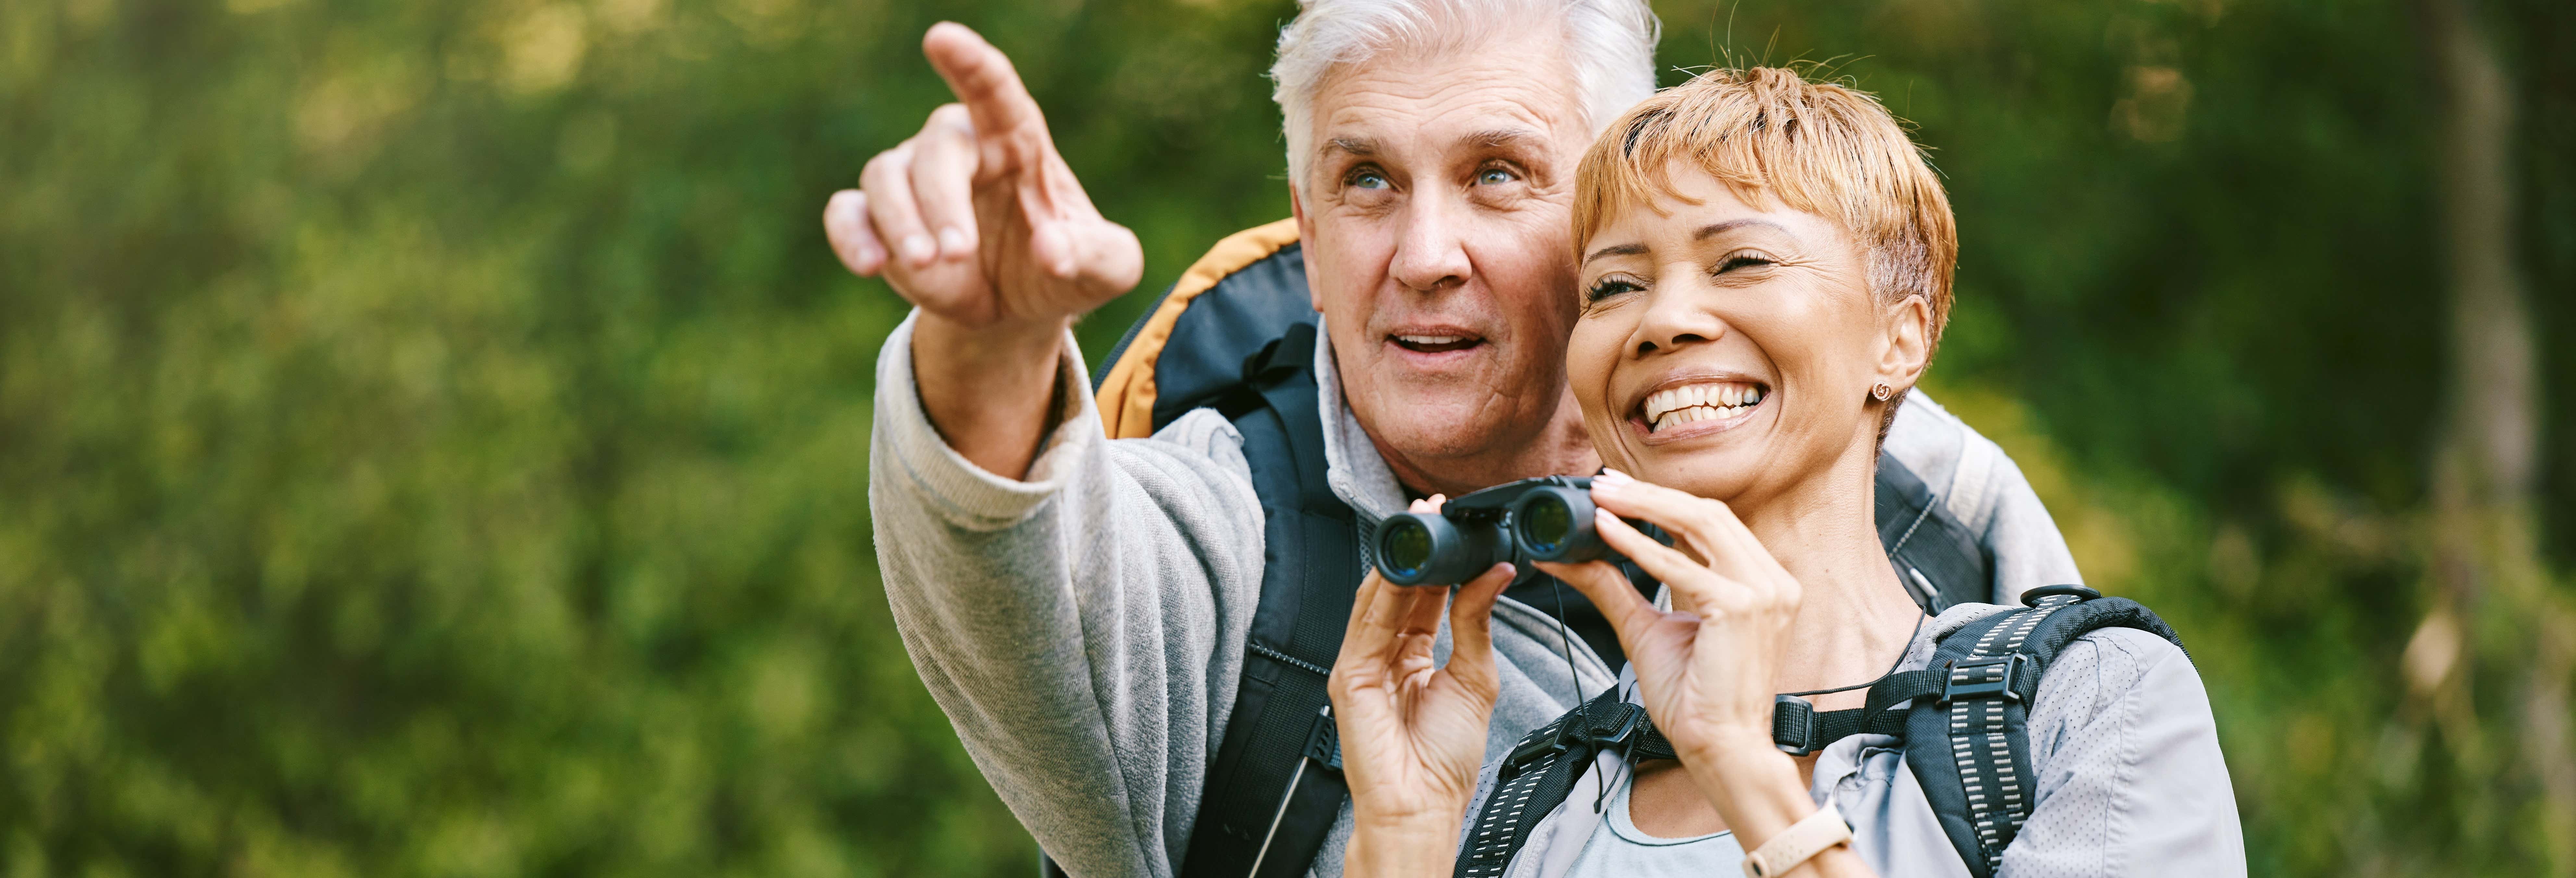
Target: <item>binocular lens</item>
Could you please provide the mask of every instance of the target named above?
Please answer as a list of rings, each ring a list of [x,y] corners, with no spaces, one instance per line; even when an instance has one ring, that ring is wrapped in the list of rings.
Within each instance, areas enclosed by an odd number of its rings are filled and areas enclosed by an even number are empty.
[[[1389,573],[1402,579],[1420,575],[1430,563],[1433,550],[1433,538],[1428,528],[1418,521],[1410,518],[1399,518],[1390,521],[1381,537],[1378,558]]]
[[[1396,585],[1455,585],[1468,581],[1505,561],[1526,567],[1530,561],[1581,563],[1611,556],[1593,529],[1596,512],[1588,491],[1588,480],[1553,477],[1511,483],[1462,496],[1439,512],[1403,512],[1381,520],[1372,536],[1376,568],[1386,582]]]
[[[1540,495],[1521,508],[1518,519],[1523,542],[1533,554],[1544,556],[1552,555],[1561,549],[1574,535],[1573,512],[1562,499],[1551,495]]]

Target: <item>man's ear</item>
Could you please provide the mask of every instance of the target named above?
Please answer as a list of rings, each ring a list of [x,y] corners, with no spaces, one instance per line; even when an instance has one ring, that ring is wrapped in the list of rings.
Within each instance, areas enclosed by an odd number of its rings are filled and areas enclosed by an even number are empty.
[[[1289,186],[1292,214],[1298,227],[1301,259],[1309,282],[1310,307],[1319,313],[1323,310],[1314,280],[1317,276],[1315,262],[1316,254],[1313,222],[1304,208],[1298,186],[1292,181]]]
[[[1886,335],[1878,369],[1880,379],[1901,390],[1914,387],[1928,364],[1931,353],[1931,312],[1926,297],[1912,294],[1883,312]]]

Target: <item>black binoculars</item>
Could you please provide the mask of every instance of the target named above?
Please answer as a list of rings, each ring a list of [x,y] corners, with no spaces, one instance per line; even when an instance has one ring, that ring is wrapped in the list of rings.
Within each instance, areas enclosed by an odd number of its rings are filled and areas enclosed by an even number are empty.
[[[1375,533],[1376,568],[1385,581],[1399,585],[1455,585],[1474,578],[1500,562],[1510,562],[1527,572],[1529,560],[1574,563],[1603,559],[1622,560],[1595,532],[1595,507],[1589,495],[1591,477],[1555,476],[1522,480],[1470,493],[1448,501],[1439,513],[1404,513],[1382,520]]]

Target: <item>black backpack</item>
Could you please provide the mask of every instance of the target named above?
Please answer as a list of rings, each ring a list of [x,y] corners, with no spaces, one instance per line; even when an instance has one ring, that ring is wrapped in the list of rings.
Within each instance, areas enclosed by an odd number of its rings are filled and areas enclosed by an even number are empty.
[[[2045,670],[2065,646],[2089,632],[2112,627],[2138,628],[2183,646],[2171,628],[2145,607],[2125,598],[2106,598],[2082,586],[2050,586],[2025,593],[2027,607],[1988,614],[1941,638],[1927,669],[1894,673],[1871,686],[1865,708],[1820,713],[1796,696],[1777,696],[1773,726],[1774,745],[1793,755],[1805,755],[1852,734],[1870,733],[1902,737],[1907,762],[1945,832],[1973,876],[1988,878],[2032,809],[2027,719]],[[1616,687],[1523,738],[1502,765],[1457,865],[1455,878],[1497,878],[1505,873],[1537,824],[1559,807],[1602,752],[1614,752],[1634,761],[1675,758],[1674,751],[1639,706],[1621,700]]]
[[[1215,245],[1134,324],[1092,378],[1099,410],[1109,438],[1144,438],[1194,409],[1215,408],[1238,428],[1265,518],[1265,571],[1235,702],[1210,770],[1179,874],[1185,878],[1297,878],[1306,874],[1347,797],[1325,686],[1367,564],[1363,528],[1373,525],[1334,495],[1327,481],[1317,382],[1312,367],[1319,316],[1313,311],[1294,220],[1283,220],[1233,234]],[[1902,579],[1931,613],[1960,602],[1986,600],[1991,590],[1992,558],[1919,478],[1891,459],[1882,463],[1877,488],[1878,527]],[[1063,874],[1051,861],[1041,861],[1044,875]]]

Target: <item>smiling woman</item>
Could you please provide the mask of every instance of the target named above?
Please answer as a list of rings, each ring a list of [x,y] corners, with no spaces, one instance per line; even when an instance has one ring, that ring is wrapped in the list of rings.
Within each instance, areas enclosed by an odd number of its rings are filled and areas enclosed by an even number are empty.
[[[1357,820],[1348,869],[1367,875],[1449,870],[1467,797],[1494,803],[1473,826],[1459,875],[1534,878],[1651,875],[2193,875],[2243,875],[2242,841],[2206,695],[2172,631],[2142,606],[2070,585],[2032,590],[2029,610],[1963,603],[1927,620],[1890,566],[1873,526],[1873,481],[1888,424],[1930,361],[1949,309],[1956,234],[1940,183],[1896,121],[1868,95],[1778,69],[1718,70],[1640,104],[1594,144],[1577,171],[1572,234],[1583,293],[1566,355],[1570,391],[1607,470],[1590,482],[1599,537],[1666,588],[1650,602],[1608,561],[1535,566],[1578,587],[1612,622],[1630,664],[1620,683],[1469,778],[1495,671],[1483,628],[1496,582],[1469,583],[1450,609],[1456,647],[1448,667],[1434,671],[1430,646],[1444,594],[1365,585],[1334,671],[1334,697]],[[1671,543],[1646,538],[1630,521],[1658,525]]]

